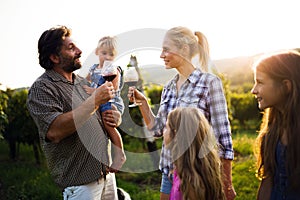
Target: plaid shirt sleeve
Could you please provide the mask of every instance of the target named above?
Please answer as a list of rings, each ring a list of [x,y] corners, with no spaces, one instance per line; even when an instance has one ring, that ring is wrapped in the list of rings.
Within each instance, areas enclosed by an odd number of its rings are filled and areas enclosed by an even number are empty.
[[[232,160],[234,156],[233,152],[232,139],[231,134],[230,123],[228,117],[227,105],[221,81],[217,76],[210,81],[209,92],[209,99],[211,119],[211,124],[215,133],[215,134],[220,146],[220,157],[227,159]]]
[[[27,107],[29,110],[38,127],[39,131],[41,135],[42,139],[46,139],[46,134],[50,126],[50,125],[53,121],[58,115],[63,114],[63,104],[58,97],[59,94],[55,93],[51,89],[51,85],[49,84],[44,84],[41,82],[37,82],[33,84],[33,85],[30,89],[28,94],[27,103]]]

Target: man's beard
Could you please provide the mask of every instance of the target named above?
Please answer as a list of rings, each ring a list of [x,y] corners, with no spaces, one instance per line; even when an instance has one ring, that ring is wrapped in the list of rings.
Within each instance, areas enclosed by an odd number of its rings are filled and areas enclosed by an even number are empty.
[[[67,57],[60,55],[60,57],[62,68],[64,71],[70,73],[76,70],[81,68],[82,66],[80,62],[75,62],[76,59],[81,57],[79,56],[77,56],[73,58],[69,57]]]

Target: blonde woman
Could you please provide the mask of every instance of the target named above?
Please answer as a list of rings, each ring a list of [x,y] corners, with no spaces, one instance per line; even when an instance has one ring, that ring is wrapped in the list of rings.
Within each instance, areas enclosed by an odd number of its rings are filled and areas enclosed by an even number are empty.
[[[137,90],[131,87],[129,88],[128,97],[133,101],[132,95],[134,94],[135,100],[142,103],[139,107],[148,128],[155,133],[155,136],[159,137],[163,135],[163,131],[165,127],[167,116],[171,111],[177,107],[195,107],[203,113],[211,125],[213,129],[219,144],[219,156],[221,157],[224,192],[228,200],[234,199],[236,194],[232,185],[231,162],[233,159],[233,150],[230,126],[228,117],[227,106],[221,80],[215,75],[206,72],[209,64],[209,49],[207,40],[204,34],[200,32],[193,32],[189,29],[185,27],[175,27],[168,30],[165,35],[162,46],[162,52],[160,56],[164,61],[166,69],[176,69],[177,75],[165,85],[161,97],[160,107],[156,117],[152,112],[145,96]],[[161,193],[160,200],[169,199],[172,183],[171,179],[172,175],[173,165],[171,159],[171,152],[163,147],[161,154],[159,168],[162,173],[162,178],[160,191]],[[198,61],[198,65],[193,64],[194,60]]]

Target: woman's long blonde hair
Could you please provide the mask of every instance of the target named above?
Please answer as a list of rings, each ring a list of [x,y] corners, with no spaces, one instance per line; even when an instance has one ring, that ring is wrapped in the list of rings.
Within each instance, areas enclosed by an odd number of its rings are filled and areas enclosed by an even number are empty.
[[[171,149],[172,158],[180,180],[180,189],[183,195],[183,199],[225,199],[222,187],[222,182],[220,168],[220,164],[221,164],[217,149],[216,140],[211,127],[203,114],[196,108],[177,108],[168,114],[168,124],[170,128],[170,133],[171,141],[166,147]]]
[[[179,26],[169,29],[166,34],[174,43],[178,49],[183,49],[186,44],[190,49],[188,57],[191,59],[195,57],[197,54],[199,57],[199,62],[201,66],[204,71],[208,71],[209,59],[209,45],[206,36],[202,33],[198,31],[197,30],[194,34],[189,28]]]

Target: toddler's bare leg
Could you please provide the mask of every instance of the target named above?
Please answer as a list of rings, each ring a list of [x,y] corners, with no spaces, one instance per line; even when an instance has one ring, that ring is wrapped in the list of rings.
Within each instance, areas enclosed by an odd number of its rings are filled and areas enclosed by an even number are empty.
[[[117,172],[122,166],[125,162],[126,160],[126,156],[124,152],[122,139],[120,134],[116,128],[112,127],[111,127],[107,125],[105,127],[110,136],[112,143],[113,157],[112,155],[113,160],[112,164],[110,167],[109,171],[112,172]]]

